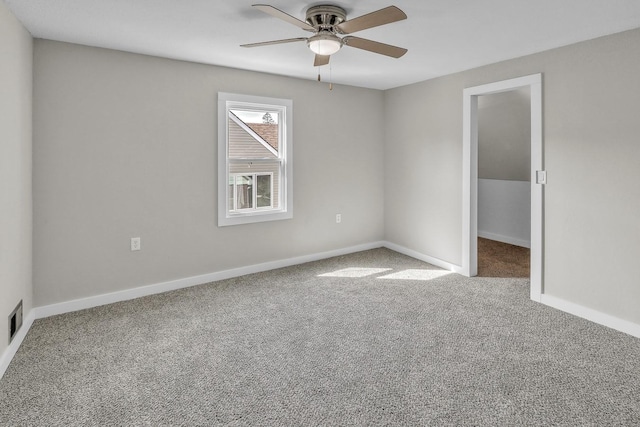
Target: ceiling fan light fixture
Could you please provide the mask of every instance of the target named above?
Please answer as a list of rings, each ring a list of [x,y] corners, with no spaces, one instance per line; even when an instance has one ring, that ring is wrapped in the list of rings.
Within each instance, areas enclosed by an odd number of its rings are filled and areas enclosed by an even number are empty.
[[[334,34],[328,33],[320,33],[308,39],[308,46],[312,52],[318,55],[328,56],[333,54],[340,50],[342,46],[342,40]]]

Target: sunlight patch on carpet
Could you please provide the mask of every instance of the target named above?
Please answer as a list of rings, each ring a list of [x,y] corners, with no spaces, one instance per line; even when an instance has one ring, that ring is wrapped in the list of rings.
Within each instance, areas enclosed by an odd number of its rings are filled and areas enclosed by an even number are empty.
[[[332,272],[319,275],[318,277],[343,277],[352,278],[365,277],[381,273],[392,270],[391,268],[363,268],[353,267],[339,270]]]
[[[384,279],[407,280],[421,280],[425,281],[430,280],[451,274],[452,272],[444,270],[413,269],[407,269],[380,277],[377,279]]]

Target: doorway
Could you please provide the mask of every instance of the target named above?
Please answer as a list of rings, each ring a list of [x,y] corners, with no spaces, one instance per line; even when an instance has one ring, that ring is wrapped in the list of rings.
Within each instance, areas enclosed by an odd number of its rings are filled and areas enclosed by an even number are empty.
[[[531,223],[530,230],[530,298],[539,302],[543,291],[542,275],[543,269],[543,243],[542,239],[543,221],[543,184],[547,181],[542,166],[542,74],[527,76],[464,89],[463,95],[463,243],[462,274],[469,276],[477,276],[478,262],[478,121],[478,96],[501,93],[528,87],[530,91],[531,131],[530,182],[531,195],[530,212]]]
[[[530,278],[530,200],[531,131],[530,90],[528,86],[508,91],[478,96],[478,253],[477,276],[482,277],[508,277]]]

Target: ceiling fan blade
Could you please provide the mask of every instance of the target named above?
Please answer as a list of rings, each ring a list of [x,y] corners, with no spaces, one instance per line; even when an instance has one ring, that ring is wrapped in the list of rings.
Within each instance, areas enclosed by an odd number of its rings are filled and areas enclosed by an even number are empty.
[[[287,43],[294,42],[302,41],[306,41],[308,39],[306,38],[301,37],[299,38],[284,39],[278,40],[270,41],[254,43],[239,45],[242,47],[257,47],[271,45]]]
[[[407,19],[407,15],[400,9],[395,6],[390,6],[383,9],[345,21],[336,26],[339,32],[343,34],[349,34],[366,29],[395,22],[402,20]]]
[[[314,63],[314,67],[323,66],[329,64],[330,60],[330,55],[320,55],[316,54],[315,57]]]
[[[342,40],[345,45],[392,57],[398,58],[404,55],[409,50],[402,48],[370,40],[352,36],[345,36]]]
[[[297,26],[302,29],[308,31],[315,32],[315,28],[305,22],[298,19],[270,5],[259,4],[255,4],[252,6],[262,11],[275,17]]]

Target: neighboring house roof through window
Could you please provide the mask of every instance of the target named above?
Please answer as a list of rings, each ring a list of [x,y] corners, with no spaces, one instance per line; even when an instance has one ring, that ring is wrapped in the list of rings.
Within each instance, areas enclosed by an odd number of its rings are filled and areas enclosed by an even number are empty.
[[[231,111],[229,113],[229,118],[254,139],[267,149],[272,155],[277,156],[278,154],[277,150],[278,140],[278,124],[258,124],[254,123],[248,124],[243,121]],[[268,141],[261,135],[265,135],[268,139],[275,139],[274,143]],[[271,131],[275,128],[275,132]]]

